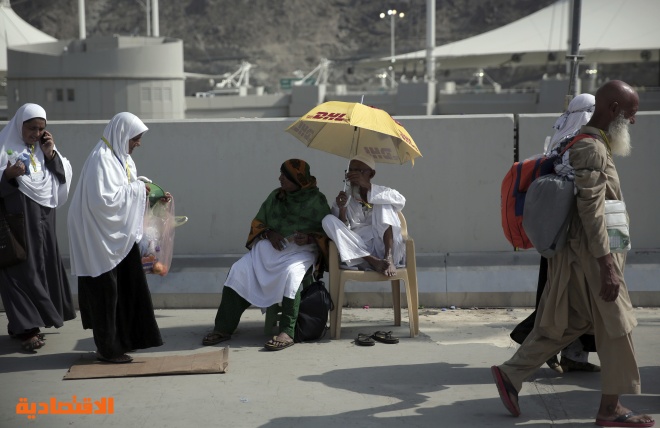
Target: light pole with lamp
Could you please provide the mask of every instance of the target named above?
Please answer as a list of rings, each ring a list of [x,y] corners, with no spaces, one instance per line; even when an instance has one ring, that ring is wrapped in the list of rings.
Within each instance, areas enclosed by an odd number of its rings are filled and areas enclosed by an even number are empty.
[[[395,60],[395,19],[397,17],[402,18],[406,15],[402,12],[398,12],[394,9],[389,9],[386,13],[384,12],[380,13],[380,18],[383,19],[388,15],[390,16],[391,40],[391,62],[390,69],[391,87],[394,88],[396,87],[395,74],[394,66]]]

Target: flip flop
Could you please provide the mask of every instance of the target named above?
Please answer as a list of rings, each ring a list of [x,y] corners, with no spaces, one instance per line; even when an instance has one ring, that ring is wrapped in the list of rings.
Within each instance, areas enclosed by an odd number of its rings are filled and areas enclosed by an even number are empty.
[[[371,337],[375,340],[384,343],[391,344],[395,344],[399,343],[399,339],[397,338],[392,336],[392,332],[376,331]]]
[[[637,413],[633,411],[628,412],[628,413],[621,415],[613,420],[612,421],[600,419],[596,419],[595,424],[599,426],[608,427],[650,427],[654,426],[655,422],[654,420],[647,422],[626,422],[631,418],[644,415]]]
[[[112,358],[107,358],[97,353],[97,360],[108,363],[117,364],[122,364],[131,363],[134,359],[128,355],[124,354],[120,356]]]
[[[375,341],[371,336],[364,334],[359,333],[356,339],[355,338],[355,343],[360,346],[373,346],[375,345]]]
[[[506,380],[498,366],[492,366],[491,371],[501,399],[504,405],[511,414],[515,417],[517,417],[521,414],[518,403],[518,393],[510,382]],[[515,401],[511,399],[510,394],[514,394]]]
[[[205,346],[211,346],[231,339],[231,335],[227,335],[222,333],[215,332],[211,332],[204,337],[202,343]]]
[[[273,339],[269,340],[264,346],[265,349],[269,351],[279,351],[285,349],[294,345],[294,341],[293,340],[289,342],[287,341],[283,341],[278,339],[277,336],[274,336]]]

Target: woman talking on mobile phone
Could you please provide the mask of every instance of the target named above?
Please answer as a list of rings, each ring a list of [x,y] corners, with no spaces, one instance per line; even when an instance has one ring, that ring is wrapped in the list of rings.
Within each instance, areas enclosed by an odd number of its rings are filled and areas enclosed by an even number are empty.
[[[8,335],[20,340],[24,350],[33,351],[46,345],[40,327],[61,327],[64,321],[74,319],[76,315],[67,276],[60,255],[56,234],[56,209],[67,201],[72,174],[72,169],[68,160],[62,156],[56,148],[52,134],[45,130],[47,122],[45,110],[40,105],[28,103],[20,107],[13,118],[0,132],[0,201],[8,214],[23,214],[25,221],[27,259],[17,264],[0,269],[0,294],[8,320]]]

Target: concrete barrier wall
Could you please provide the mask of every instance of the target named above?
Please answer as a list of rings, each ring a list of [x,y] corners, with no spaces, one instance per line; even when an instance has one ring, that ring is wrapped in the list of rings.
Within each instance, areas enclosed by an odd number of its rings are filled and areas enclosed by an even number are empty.
[[[250,222],[268,193],[278,186],[279,166],[286,158],[299,157],[308,161],[321,189],[331,201],[342,188],[347,160],[306,147],[285,131],[294,119],[247,119],[239,120],[175,121],[146,121],[149,128],[134,156],[139,175],[146,175],[174,195],[177,214],[187,215],[191,222],[177,231],[176,255],[214,255],[242,253]],[[378,165],[375,182],[396,188],[407,197],[406,216],[419,253],[437,253],[487,251],[506,251],[510,249],[502,234],[500,225],[499,188],[503,173],[512,164],[514,116],[508,115],[481,116],[463,116],[436,118],[398,118],[414,137],[424,156],[413,165]],[[106,124],[98,122],[66,123],[50,122],[48,128],[55,136],[58,148],[72,162],[75,188],[82,165]],[[58,212],[58,229],[63,254],[69,254],[65,221],[68,204]]]
[[[249,117],[257,117],[261,118],[272,117],[285,117],[289,116],[289,106],[291,102],[291,95],[287,94],[276,94],[272,95],[265,95],[254,97],[250,97],[235,95],[227,95],[208,97],[185,97],[186,106],[185,119],[191,119],[226,118]]]
[[[533,305],[536,286],[538,256],[534,251],[514,252],[502,233],[500,219],[500,182],[513,161],[515,125],[518,121],[522,157],[541,152],[544,136],[550,134],[556,115],[482,115],[397,117],[414,138],[423,155],[414,165],[378,165],[374,182],[396,188],[406,196],[407,204],[404,210],[418,254],[420,301],[426,305],[496,306]],[[149,128],[134,156],[140,175],[148,176],[175,196],[176,214],[189,216],[190,222],[176,230],[174,264],[168,277],[148,276],[157,307],[215,306],[219,301],[219,292],[231,263],[243,254],[250,222],[268,193],[278,186],[279,166],[285,159],[297,157],[308,161],[321,189],[331,202],[342,187],[347,160],[306,147],[285,131],[294,118],[267,119],[224,119],[165,121],[153,120],[145,121]],[[654,165],[659,159],[660,112],[645,112],[638,115],[638,123],[631,128],[635,150],[629,159],[617,159],[625,196],[631,213],[634,252],[628,260],[640,263],[627,270],[631,291],[641,293],[634,297],[644,304],[660,304],[657,275],[660,271],[660,237],[656,217],[660,209],[660,181]],[[50,122],[48,126],[60,151],[72,162],[74,177],[71,193],[75,188],[82,165],[104,129],[106,122],[86,121],[82,122]],[[368,284],[353,283],[347,288],[349,304],[387,304],[389,300],[388,283]],[[62,254],[69,255],[66,221],[68,203],[58,211],[58,235]],[[71,278],[73,289],[77,290],[75,278]]]

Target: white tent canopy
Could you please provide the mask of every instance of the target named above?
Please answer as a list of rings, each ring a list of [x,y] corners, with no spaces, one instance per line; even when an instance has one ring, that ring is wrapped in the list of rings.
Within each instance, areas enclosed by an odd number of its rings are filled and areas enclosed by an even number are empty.
[[[562,63],[569,48],[570,32],[570,19],[572,4],[570,0],[560,0],[555,3],[526,17],[491,31],[459,41],[436,47],[432,52],[440,69],[496,67],[503,65],[542,65],[548,62],[548,54],[553,53]],[[660,0],[583,0],[581,10],[580,54],[585,56],[584,61],[590,63],[613,63],[640,62],[644,60],[658,60],[660,45]],[[426,49],[414,52],[395,56],[398,64],[426,59]],[[364,62],[390,63],[391,56]]]
[[[30,25],[18,16],[11,8],[8,0],[1,0],[0,5],[0,72],[6,72],[7,68],[7,47],[37,43],[44,43],[58,40]]]

